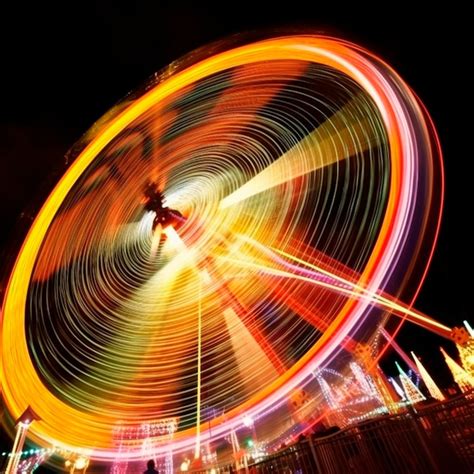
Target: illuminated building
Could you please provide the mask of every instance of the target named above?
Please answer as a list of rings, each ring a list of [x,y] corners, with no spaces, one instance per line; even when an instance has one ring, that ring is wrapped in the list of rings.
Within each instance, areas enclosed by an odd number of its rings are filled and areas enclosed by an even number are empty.
[[[467,392],[474,388],[474,378],[446,353],[446,351],[441,347],[440,349],[442,353],[455,381],[459,388],[463,392]]]

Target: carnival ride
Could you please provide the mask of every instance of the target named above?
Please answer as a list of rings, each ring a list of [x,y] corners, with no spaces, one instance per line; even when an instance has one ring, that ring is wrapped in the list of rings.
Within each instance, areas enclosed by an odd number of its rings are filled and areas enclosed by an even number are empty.
[[[433,124],[421,102],[393,69],[372,53],[352,43],[324,36],[298,34],[217,46],[189,55],[158,74],[141,90],[128,96],[93,126],[68,155],[68,168],[38,213],[19,252],[5,294],[2,313],[1,386],[5,404],[14,419],[30,405],[39,416],[28,432],[37,444],[89,449],[95,459],[116,459],[117,423],[129,431],[167,419],[178,420],[173,435],[152,444],[156,454],[194,450],[195,458],[201,457],[201,445],[234,433],[244,419],[268,420],[277,412],[280,425],[296,423],[294,413],[324,387],[323,370],[339,370],[338,361],[353,355],[370,374],[404,319],[450,338],[452,330],[411,307],[425,276],[438,232],[443,198],[443,172],[440,147]],[[367,349],[384,326],[384,343],[376,355]],[[126,459],[140,459],[142,446],[128,445]],[[262,430],[270,441],[277,431],[268,425]],[[389,390],[379,379],[379,388],[368,387],[374,394]],[[212,407],[211,415],[203,416],[203,407]]]

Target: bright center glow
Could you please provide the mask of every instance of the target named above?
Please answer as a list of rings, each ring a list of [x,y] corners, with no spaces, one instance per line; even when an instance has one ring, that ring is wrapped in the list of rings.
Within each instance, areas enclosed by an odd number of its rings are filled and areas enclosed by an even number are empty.
[[[252,426],[253,426],[253,420],[250,416],[246,415],[243,419],[243,424],[248,428]]]

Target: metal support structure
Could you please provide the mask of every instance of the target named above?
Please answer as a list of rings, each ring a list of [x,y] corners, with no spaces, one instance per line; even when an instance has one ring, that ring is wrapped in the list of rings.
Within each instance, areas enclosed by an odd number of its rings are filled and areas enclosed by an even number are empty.
[[[22,451],[26,437],[27,432],[30,424],[25,424],[20,422],[17,426],[17,430],[13,448],[8,464],[6,469],[5,474],[16,474]]]

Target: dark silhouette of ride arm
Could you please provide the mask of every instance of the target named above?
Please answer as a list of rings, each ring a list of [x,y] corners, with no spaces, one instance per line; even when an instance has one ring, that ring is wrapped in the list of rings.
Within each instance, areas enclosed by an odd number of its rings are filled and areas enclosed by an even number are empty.
[[[180,226],[185,220],[184,216],[177,210],[168,207],[164,205],[164,198],[163,194],[159,189],[156,183],[149,182],[145,188],[144,195],[144,209],[155,213],[155,217],[153,221],[153,232],[159,224],[164,228],[170,225],[176,228]]]

